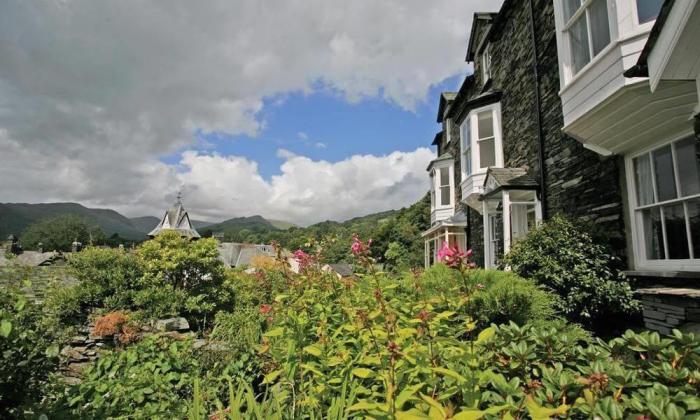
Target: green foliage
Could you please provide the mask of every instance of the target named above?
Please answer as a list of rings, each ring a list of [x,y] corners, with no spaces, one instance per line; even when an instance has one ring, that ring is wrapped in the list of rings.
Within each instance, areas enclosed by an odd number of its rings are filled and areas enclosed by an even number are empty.
[[[68,406],[73,410],[73,414],[82,418],[102,418],[126,416],[133,418],[172,418],[183,417],[186,413],[185,401],[192,396],[192,382],[199,373],[199,364],[190,341],[175,341],[160,337],[151,337],[120,352],[113,352],[104,355],[86,371],[85,378],[81,384],[70,389],[66,397]]]
[[[561,297],[558,309],[569,319],[599,331],[608,331],[621,325],[614,320],[625,322],[639,312],[639,303],[634,298],[629,284],[625,281],[617,268],[619,263],[610,253],[605,246],[597,242],[591,233],[593,229],[581,222],[569,220],[557,215],[542,226],[529,233],[527,237],[515,244],[508,255],[504,257],[502,263],[521,276],[532,280]]]
[[[225,267],[218,258],[217,241],[211,238],[193,241],[180,237],[176,232],[166,232],[145,243],[136,251],[143,268],[143,275],[139,281],[139,290],[135,292],[134,301],[136,308],[146,311],[156,317],[182,315],[199,323],[205,325],[208,318],[212,317],[216,310],[222,309],[233,300],[229,289],[224,287]]]
[[[533,282],[523,279],[513,273],[493,270],[472,270],[469,274],[469,281],[477,287],[483,287],[483,292],[475,294],[469,303],[468,307],[474,318],[486,323],[494,323],[498,324],[512,321],[518,324],[524,324],[528,322],[549,319],[553,318],[555,314],[553,309],[557,300],[550,294],[537,287]]]
[[[25,249],[36,249],[39,243],[43,243],[43,249],[50,251],[54,250],[59,251],[70,251],[72,242],[76,241],[86,244],[92,243],[97,244],[102,243],[105,239],[105,235],[99,227],[89,225],[80,217],[76,215],[69,214],[42,220],[27,227],[21,236],[22,244]]]
[[[0,418],[21,417],[22,409],[27,408],[38,401],[43,386],[47,380],[48,376],[57,366],[58,346],[52,343],[52,332],[42,326],[42,315],[41,310],[20,294],[0,288]]]

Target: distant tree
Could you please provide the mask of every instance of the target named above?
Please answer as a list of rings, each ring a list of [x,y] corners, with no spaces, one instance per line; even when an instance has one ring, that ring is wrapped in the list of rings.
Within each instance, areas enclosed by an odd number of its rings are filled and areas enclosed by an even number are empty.
[[[24,249],[34,250],[38,248],[39,243],[43,243],[43,249],[49,251],[70,251],[73,242],[77,241],[85,245],[92,243],[97,244],[103,243],[106,239],[104,233],[99,227],[91,226],[83,219],[76,215],[68,214],[40,221],[27,227],[20,238]]]

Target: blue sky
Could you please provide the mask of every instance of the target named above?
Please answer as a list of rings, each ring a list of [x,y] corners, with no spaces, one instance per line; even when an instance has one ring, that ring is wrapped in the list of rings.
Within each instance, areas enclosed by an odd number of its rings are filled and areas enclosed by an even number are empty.
[[[354,103],[347,101],[344,96],[328,90],[320,90],[311,94],[295,93],[265,100],[265,104],[258,116],[266,124],[257,137],[245,135],[195,134],[199,138],[194,147],[189,146],[182,150],[194,150],[209,154],[214,153],[224,156],[242,156],[258,163],[260,174],[266,179],[280,174],[280,166],[286,160],[277,153],[280,148],[314,160],[337,162],[354,155],[384,155],[397,151],[411,152],[420,147],[429,147],[435,134],[441,128],[436,122],[437,106],[440,92],[448,90],[457,91],[464,75],[455,75],[432,87],[425,101],[419,103],[416,111],[411,111],[378,97],[367,98]],[[181,160],[179,152],[160,158],[165,164],[176,164]]]

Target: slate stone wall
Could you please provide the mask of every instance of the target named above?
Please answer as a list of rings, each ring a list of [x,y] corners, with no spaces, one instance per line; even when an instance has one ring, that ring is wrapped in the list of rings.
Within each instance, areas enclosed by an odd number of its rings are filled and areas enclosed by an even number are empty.
[[[536,41],[539,65],[542,131],[544,136],[545,212],[548,217],[559,213],[592,221],[609,236],[611,245],[617,254],[624,259],[626,252],[621,184],[619,176],[622,163],[619,157],[606,158],[584,148],[582,144],[562,132],[563,120],[561,101],[558,92],[560,87],[553,6],[551,0],[534,0]],[[510,7],[498,23],[489,47],[492,60],[491,79],[486,87],[502,92],[501,104],[504,157],[506,167],[527,167],[531,175],[539,181],[540,177],[539,143],[537,123],[535,76],[533,66],[534,52],[532,48],[529,1],[512,2]],[[468,236],[477,263],[483,264],[483,225],[481,215],[471,210]],[[469,97],[477,96],[484,88],[481,71],[481,57],[477,55],[475,64],[476,78]]]

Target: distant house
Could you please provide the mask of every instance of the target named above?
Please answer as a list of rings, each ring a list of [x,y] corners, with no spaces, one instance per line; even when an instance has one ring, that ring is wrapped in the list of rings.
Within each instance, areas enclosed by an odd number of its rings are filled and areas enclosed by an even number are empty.
[[[700,104],[700,0],[658,0],[535,0],[528,2],[505,0],[498,13],[475,13],[465,60],[474,64],[474,73],[466,77],[458,92],[444,92],[439,99],[437,121],[443,127],[431,143],[437,147],[437,158],[427,167],[431,183],[431,226],[424,234],[426,267],[435,263],[438,249],[445,243],[473,250],[473,261],[484,267],[497,267],[502,256],[532,228],[556,213],[588,220],[607,232],[615,253],[628,263],[627,275],[647,285],[644,297],[646,326],[664,332],[688,322],[699,322],[700,293],[688,291],[697,289],[700,278]]]
[[[153,230],[148,233],[148,236],[152,238],[165,231],[174,231],[179,233],[181,237],[193,239],[199,239],[201,236],[192,225],[188,214],[183,207],[180,196],[178,195],[177,201],[170,209],[166,211],[160,222]]]
[[[350,264],[344,263],[337,263],[335,264],[326,264],[321,267],[322,271],[330,273],[334,273],[339,279],[344,279],[356,277],[353,268]]]
[[[271,245],[255,244],[233,243],[222,242],[218,246],[219,254],[219,258],[227,267],[232,268],[241,267],[250,265],[253,260],[256,256],[275,257],[276,255],[275,249]]]

